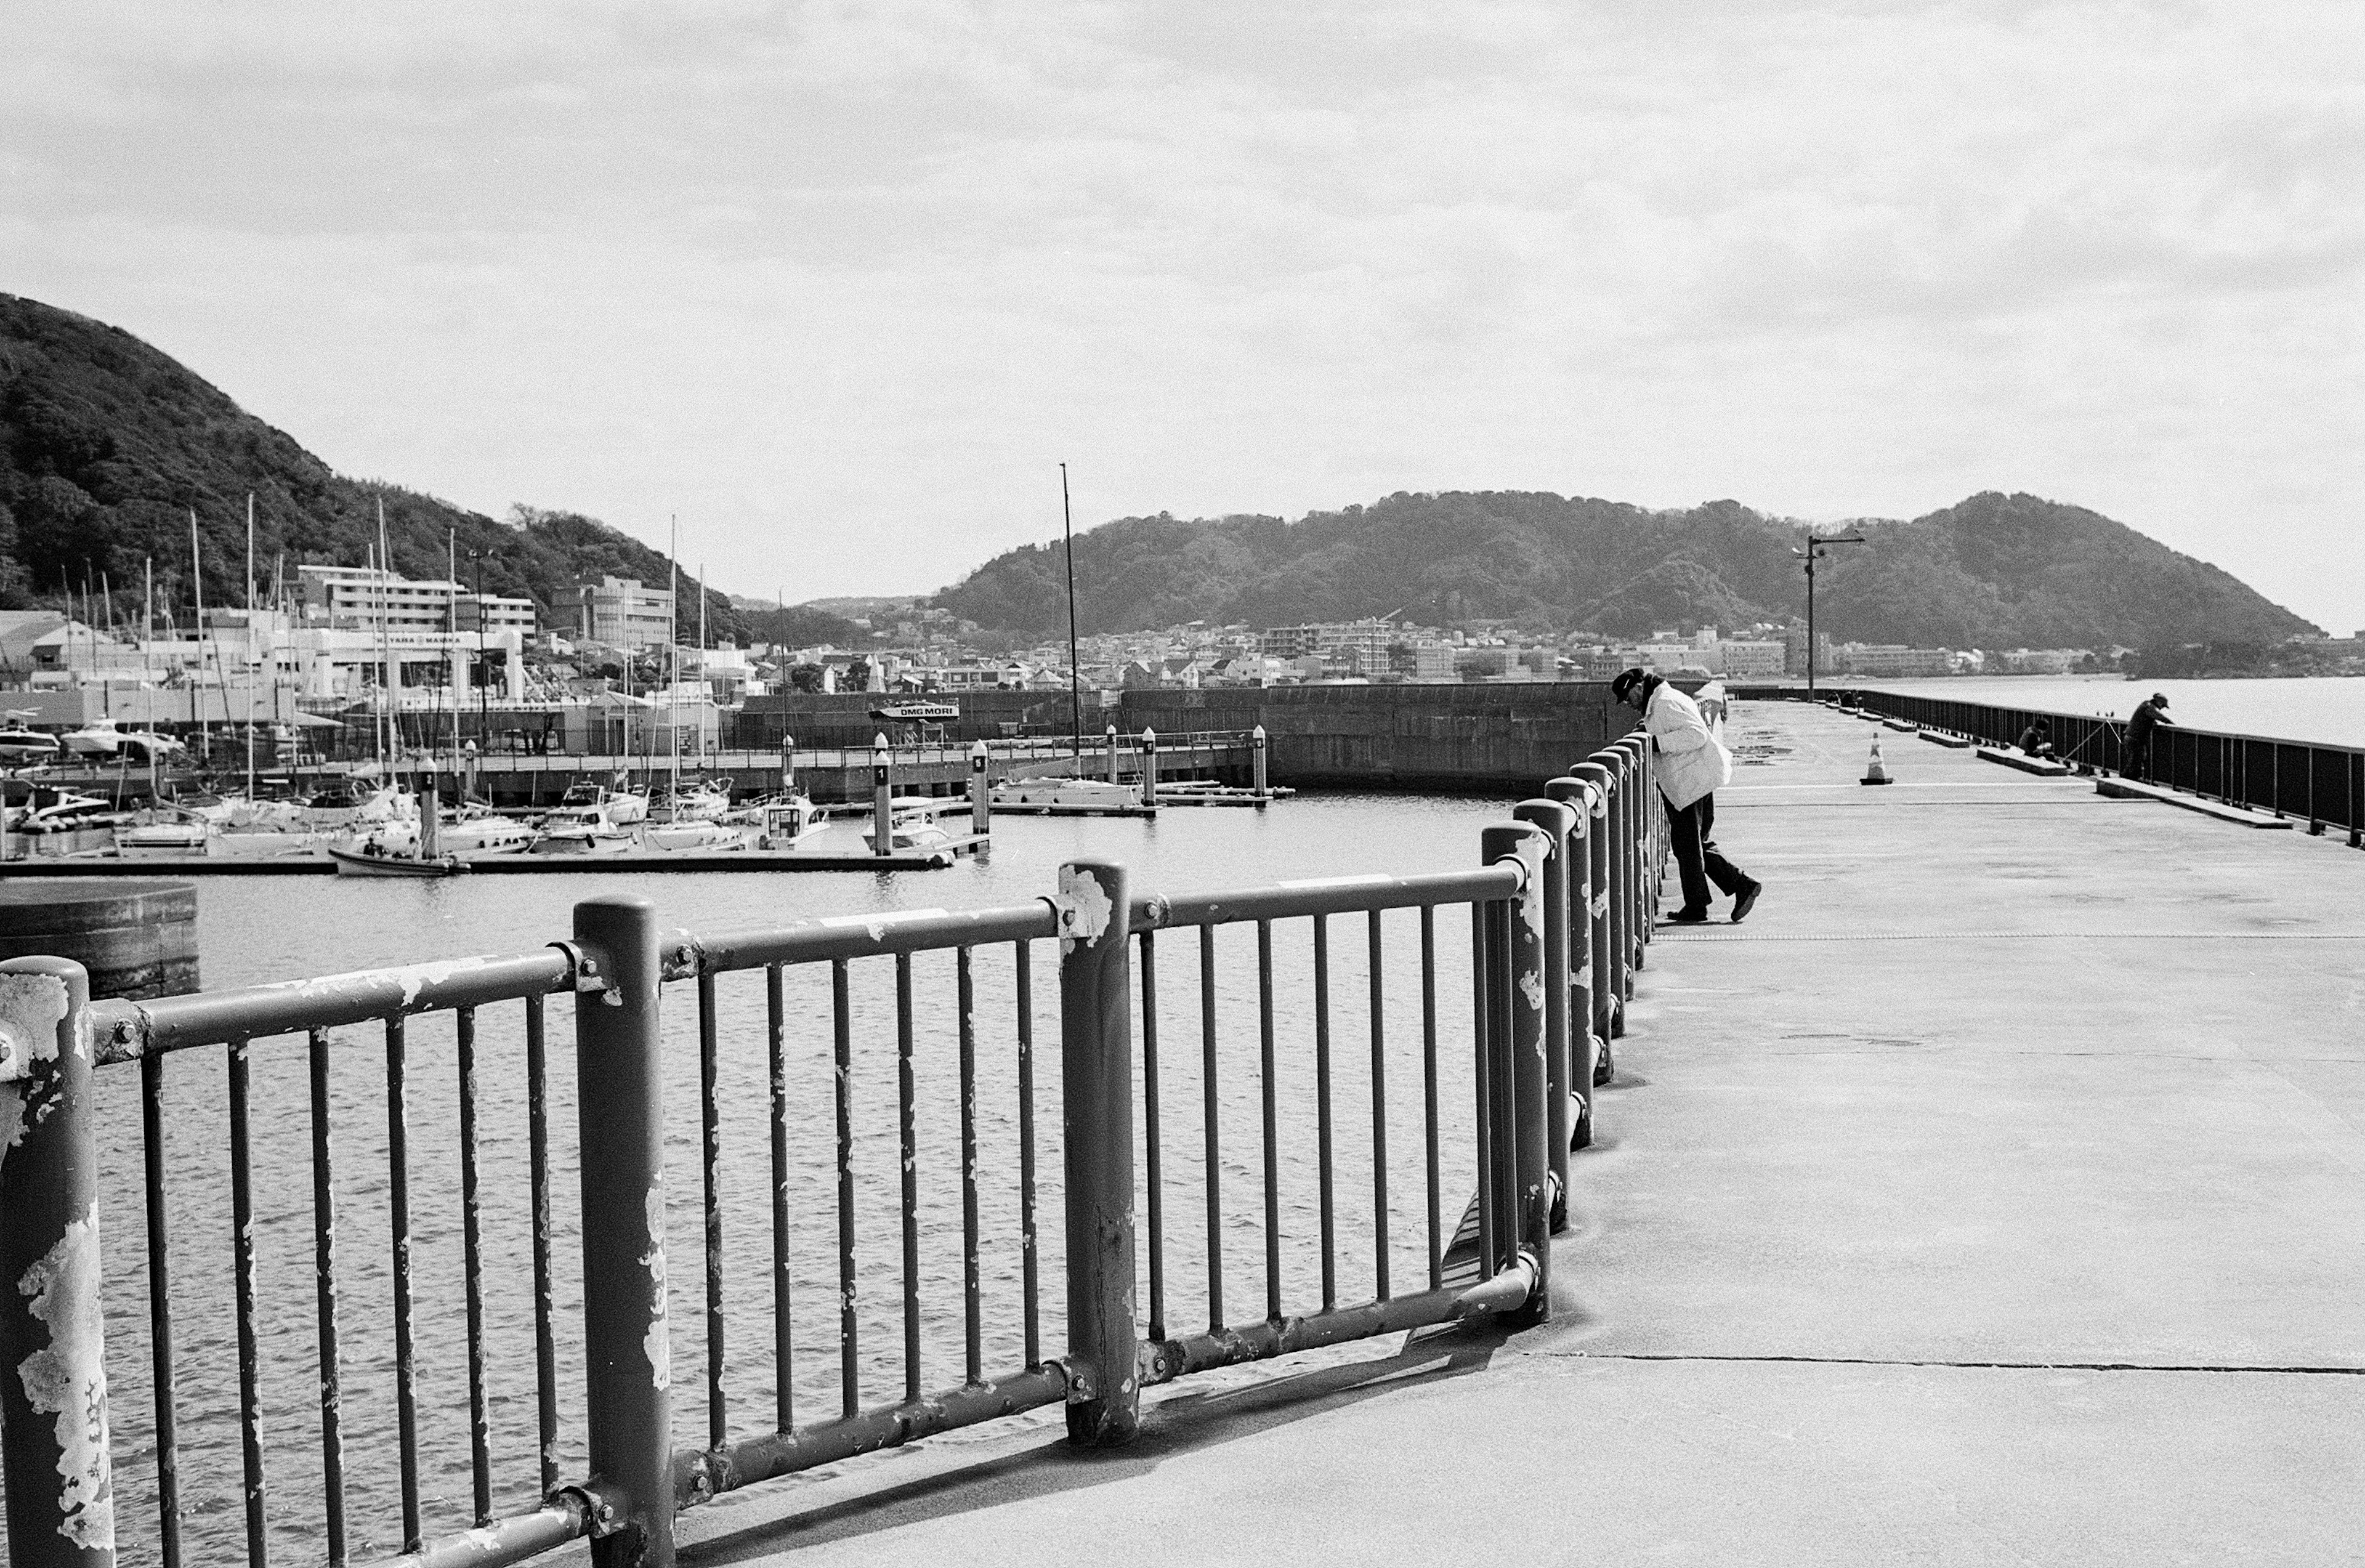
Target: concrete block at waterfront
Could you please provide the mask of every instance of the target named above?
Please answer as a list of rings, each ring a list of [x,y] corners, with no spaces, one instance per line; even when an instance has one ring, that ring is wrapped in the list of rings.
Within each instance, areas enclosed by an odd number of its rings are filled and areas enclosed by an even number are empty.
[[[49,880],[0,882],[0,958],[51,956],[74,959],[88,970],[93,996],[139,999],[193,991],[197,985],[196,890],[192,883],[161,880]]]

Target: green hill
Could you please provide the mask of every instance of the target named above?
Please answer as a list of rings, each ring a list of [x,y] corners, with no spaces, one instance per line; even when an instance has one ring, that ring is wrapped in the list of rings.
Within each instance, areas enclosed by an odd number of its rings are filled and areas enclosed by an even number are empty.
[[[1259,515],[1182,521],[1165,515],[1118,519],[1076,538],[1080,621],[1086,633],[1154,628],[1194,620],[1270,625],[1393,614],[1429,623],[1508,618],[1527,627],[1635,635],[1661,627],[1780,621],[1804,612],[1799,524],[1723,500],[1680,511],[1655,511],[1608,500],[1526,492],[1397,493],[1370,506],[1312,513],[1294,523]],[[2272,641],[2317,630],[2216,567],[2177,553],[2096,512],[2029,496],[1988,492],[1912,521],[1866,520],[1854,525],[1869,543],[1838,549],[1819,574],[1818,627],[1843,640],[1966,647],[2170,645],[2206,641]],[[1059,544],[1018,548],[989,562],[932,602],[981,625],[1034,637],[1065,628],[1064,553]]]
[[[243,412],[228,396],[169,357],[120,330],[25,298],[0,294],[0,606],[59,602],[64,584],[111,582],[118,607],[136,607],[144,567],[152,561],[160,608],[171,604],[185,625],[190,597],[189,510],[195,508],[203,542],[204,590],[208,604],[239,603],[244,593],[245,501],[254,496],[258,575],[267,584],[272,561],[360,566],[376,543],[376,507],[383,501],[394,569],[415,577],[443,577],[454,543],[464,581],[476,580],[469,552],[490,552],[481,569],[485,590],[532,598],[545,627],[576,624],[576,585],[609,574],[663,585],[668,573],[666,556],[615,529],[579,514],[520,507],[504,522],[398,487],[341,477],[286,434]],[[745,620],[719,592],[707,599],[708,627],[713,637],[746,641]],[[698,584],[682,575],[679,623],[687,636],[698,626]]]

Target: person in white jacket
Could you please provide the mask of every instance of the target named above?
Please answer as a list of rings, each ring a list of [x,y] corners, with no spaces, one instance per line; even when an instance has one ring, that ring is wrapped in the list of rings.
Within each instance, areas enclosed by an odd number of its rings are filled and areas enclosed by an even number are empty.
[[[1730,781],[1732,762],[1692,699],[1661,678],[1639,667],[1625,670],[1612,681],[1612,698],[1640,712],[1656,760],[1655,772],[1670,823],[1670,842],[1678,868],[1684,904],[1666,918],[1674,924],[1703,924],[1709,918],[1710,883],[1734,900],[1731,919],[1737,924],[1752,911],[1763,887],[1720,854],[1713,838],[1713,792]]]

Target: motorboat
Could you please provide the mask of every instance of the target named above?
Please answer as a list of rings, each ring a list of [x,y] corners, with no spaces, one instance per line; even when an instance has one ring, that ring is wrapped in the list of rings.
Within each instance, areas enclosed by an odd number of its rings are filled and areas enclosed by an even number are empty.
[[[605,802],[555,808],[544,817],[540,832],[528,847],[528,853],[538,856],[620,854],[631,849],[635,842],[631,829],[610,821],[605,812]]]
[[[114,720],[102,718],[61,737],[66,753],[89,760],[117,760],[143,765],[158,761],[186,749],[182,742],[148,731],[122,731]]]
[[[24,728],[18,723],[0,729],[0,767],[32,767],[54,762],[62,753],[62,745],[56,735]],[[30,711],[11,714],[7,717],[17,720],[30,716]]]
[[[115,845],[118,857],[125,858],[206,857],[219,831],[214,824],[199,817],[181,816],[121,826],[115,833]]]
[[[356,777],[317,793],[304,802],[300,822],[303,828],[312,831],[347,830],[402,820],[417,820],[417,799],[393,783]]]
[[[925,855],[933,852],[952,850],[955,842],[953,834],[941,824],[933,812],[897,812],[891,816],[891,840],[889,852]],[[875,824],[873,830],[864,835],[874,854],[880,852]]]
[[[644,823],[640,834],[642,845],[651,849],[667,852],[729,852],[748,848],[748,832],[745,827],[712,820],[692,820]]]
[[[124,737],[113,720],[102,718],[63,734],[61,741],[68,754],[80,757],[111,759],[117,756]]]
[[[1101,780],[1067,777],[1048,777],[1005,780],[992,786],[990,803],[995,808],[1027,809],[1050,808],[1070,813],[1108,812],[1133,812],[1143,809],[1139,791],[1134,788]]]
[[[648,820],[674,823],[720,821],[732,812],[728,789],[710,779],[679,780],[667,794],[647,803]]]
[[[650,809],[646,793],[627,789],[617,790],[595,784],[579,782],[568,787],[563,794],[555,817],[561,812],[596,809],[601,821],[612,826],[628,827],[644,821]]]
[[[360,835],[350,842],[328,845],[328,854],[335,863],[338,875],[390,878],[418,878],[448,877],[468,870],[467,862],[452,853],[425,857],[418,855],[414,831],[410,853],[401,853],[391,840],[402,833],[401,823],[389,825]]]
[[[468,857],[524,853],[538,836],[535,828],[499,812],[479,808],[465,808],[441,826],[441,846],[448,852]]]
[[[800,794],[784,800],[767,802],[759,809],[757,848],[771,851],[797,849],[829,826],[813,802]]]
[[[35,789],[23,807],[16,809],[8,824],[12,831],[33,835],[115,827],[129,823],[131,817],[106,798],[64,790]]]

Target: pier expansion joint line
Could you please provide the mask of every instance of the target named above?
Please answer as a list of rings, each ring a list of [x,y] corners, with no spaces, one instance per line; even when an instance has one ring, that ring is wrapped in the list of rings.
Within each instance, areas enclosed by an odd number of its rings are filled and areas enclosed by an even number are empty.
[[[1602,1352],[1541,1349],[1518,1353],[1546,1359],[1638,1362],[1821,1365],[1972,1370],[2333,1376],[2365,1377],[2365,1366],[2245,1363],[2190,1363],[2127,1361],[1859,1357],[1788,1354]]]

